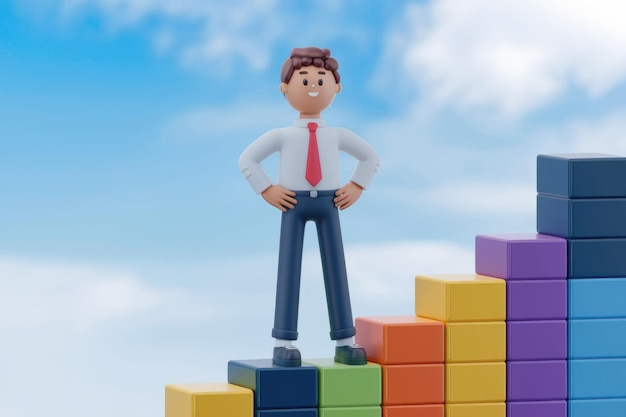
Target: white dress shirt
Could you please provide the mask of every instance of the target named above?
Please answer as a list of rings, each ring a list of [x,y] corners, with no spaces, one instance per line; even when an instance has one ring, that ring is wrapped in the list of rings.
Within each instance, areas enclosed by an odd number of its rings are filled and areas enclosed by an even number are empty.
[[[290,190],[302,191],[317,190],[338,190],[342,185],[340,177],[339,156],[341,150],[358,160],[358,164],[349,180],[365,188],[369,186],[379,166],[379,157],[372,147],[356,134],[344,128],[328,127],[323,119],[297,119],[293,126],[273,129],[261,136],[248,146],[240,156],[239,165],[241,172],[258,195],[273,183],[262,167],[261,162],[275,152],[279,152],[279,173],[278,184]],[[320,159],[322,178],[319,183],[313,186],[306,180],[305,175],[309,138],[309,132],[307,125],[312,122],[318,123],[318,127],[316,132]]]

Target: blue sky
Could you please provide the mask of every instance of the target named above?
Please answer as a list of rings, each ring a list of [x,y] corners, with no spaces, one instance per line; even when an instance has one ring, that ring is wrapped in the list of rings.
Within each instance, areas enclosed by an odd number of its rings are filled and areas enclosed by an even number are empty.
[[[118,415],[151,416],[162,414],[163,386],[168,383],[225,381],[227,360],[268,357],[274,342],[271,338],[279,214],[251,190],[239,172],[236,159],[248,143],[270,128],[291,124],[296,115],[278,91],[280,65],[293,46],[327,46],[340,63],[343,89],[325,115],[329,124],[345,126],[361,135],[380,152],[382,169],[358,204],[341,214],[355,316],[412,313],[413,275],[428,273],[473,272],[473,239],[476,234],[534,232],[535,156],[540,153],[599,152],[626,155],[626,30],[620,20],[626,9],[621,1],[393,1],[343,1],[57,0],[1,2],[0,8],[0,324],[5,342],[0,345],[0,415],[61,417]],[[307,236],[298,345],[306,358],[332,355],[315,237],[312,228]],[[347,177],[353,165],[347,158],[343,168]],[[275,158],[266,167],[275,175]]]

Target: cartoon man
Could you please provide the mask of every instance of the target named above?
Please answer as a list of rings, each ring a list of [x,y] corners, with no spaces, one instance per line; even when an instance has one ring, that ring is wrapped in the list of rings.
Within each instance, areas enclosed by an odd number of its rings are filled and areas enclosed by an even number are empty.
[[[280,90],[293,108],[299,112],[299,117],[291,127],[273,129],[260,137],[247,147],[238,159],[241,171],[254,190],[270,204],[282,211],[275,316],[272,335],[276,340],[273,356],[273,363],[283,366],[301,366],[301,353],[291,342],[297,339],[297,326],[304,230],[306,221],[315,221],[319,240],[332,340],[336,340],[335,361],[353,365],[366,363],[366,351],[354,342],[355,329],[352,316],[338,210],[343,210],[355,203],[372,180],[379,166],[378,154],[363,139],[346,129],[327,126],[321,114],[331,103],[341,87],[337,61],[331,57],[328,49],[309,47],[292,49],[291,55],[282,65]],[[354,157],[358,163],[348,183],[341,185],[338,153],[342,151]],[[275,152],[279,152],[279,171],[277,184],[273,184],[259,163]]]

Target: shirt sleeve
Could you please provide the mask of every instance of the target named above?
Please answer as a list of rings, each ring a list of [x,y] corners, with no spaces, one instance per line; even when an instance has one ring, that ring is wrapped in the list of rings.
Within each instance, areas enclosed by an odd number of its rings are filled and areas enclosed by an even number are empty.
[[[364,140],[354,133],[346,129],[341,128],[340,140],[339,145],[341,151],[345,152],[358,160],[357,166],[349,179],[365,189],[367,189],[378,170],[380,163],[379,157],[375,150]]]
[[[279,129],[273,129],[258,138],[247,147],[242,153],[239,159],[239,168],[245,178],[256,193],[259,194],[270,186],[273,183],[261,165],[261,162],[270,155],[280,150],[280,133]]]

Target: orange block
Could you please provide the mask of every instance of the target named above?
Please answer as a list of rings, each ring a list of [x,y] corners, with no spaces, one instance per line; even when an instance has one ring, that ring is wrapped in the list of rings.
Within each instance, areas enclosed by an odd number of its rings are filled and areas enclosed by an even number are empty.
[[[383,386],[382,405],[391,405],[428,404],[438,404],[444,402],[444,366],[442,362],[441,364],[414,364],[392,365],[381,365],[382,369],[382,382]]]
[[[408,316],[399,316],[361,317],[355,319],[356,333],[356,342],[364,346],[368,356],[368,360],[381,364],[405,364],[428,363],[444,363],[444,324],[440,321],[420,317]]]
[[[427,405],[413,405],[391,406],[382,406],[382,417],[444,417],[444,404],[429,404]]]

